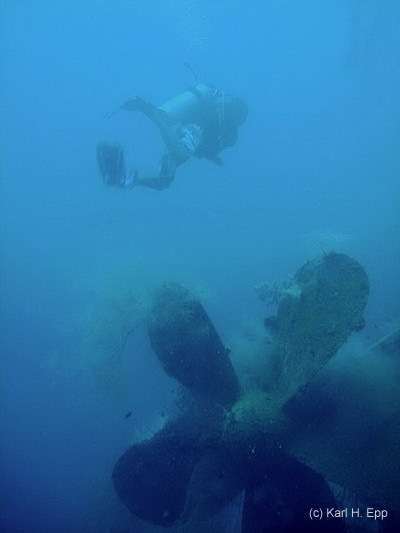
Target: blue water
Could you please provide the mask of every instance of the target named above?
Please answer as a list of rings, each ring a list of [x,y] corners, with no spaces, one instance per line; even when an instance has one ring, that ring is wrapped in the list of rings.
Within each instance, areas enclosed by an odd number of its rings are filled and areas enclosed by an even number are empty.
[[[252,291],[255,284],[289,276],[308,259],[330,248],[350,254],[364,265],[372,282],[365,333],[372,341],[387,332],[399,313],[400,215],[400,4],[394,0],[252,0],[135,0],[98,1],[2,0],[1,5],[1,209],[2,258],[1,275],[1,421],[0,530],[8,533],[107,531],[110,515],[118,512],[109,479],[114,462],[138,432],[173,401],[175,384],[164,376],[150,350],[144,331],[135,332],[128,340],[125,356],[126,389],[105,394],[86,366],[78,363],[79,328],[70,333],[74,319],[92,301],[93,288],[118,265],[138,265],[137,281],[144,284],[150,272],[160,279],[177,279],[205,293],[205,304],[223,340],[249,320],[262,321],[265,308]],[[104,188],[96,164],[95,151],[98,141],[122,142],[131,167],[155,169],[162,146],[156,129],[143,117],[123,112],[106,121],[105,114],[136,93],[159,105],[194,83],[183,62],[189,62],[201,81],[211,81],[229,93],[246,98],[250,111],[247,122],[239,131],[239,143],[222,154],[223,168],[201,159],[183,165],[170,189],[160,192],[139,188],[126,191]]]

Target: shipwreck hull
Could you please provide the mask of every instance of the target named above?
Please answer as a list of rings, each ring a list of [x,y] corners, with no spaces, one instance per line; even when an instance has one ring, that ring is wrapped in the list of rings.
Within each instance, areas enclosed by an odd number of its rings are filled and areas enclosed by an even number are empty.
[[[347,255],[330,253],[308,262],[295,274],[293,286],[280,300],[276,316],[265,321],[274,339],[271,354],[273,375],[267,380],[272,386],[241,395],[239,381],[229,358],[229,354],[202,305],[188,290],[177,284],[165,284],[157,291],[148,324],[150,342],[166,373],[176,379],[190,391],[203,410],[200,419],[190,412],[171,422],[151,439],[135,445],[128,449],[116,464],[113,474],[114,485],[121,500],[131,512],[152,523],[167,526],[205,520],[220,511],[243,491],[267,490],[259,476],[279,481],[285,469],[292,467],[299,472],[298,486],[308,479],[319,479],[322,501],[331,502],[331,495],[327,494],[324,477],[352,488],[370,501],[378,501],[393,509],[399,509],[400,496],[399,411],[394,411],[377,432],[375,442],[375,462],[369,471],[380,483],[379,491],[360,474],[368,462],[367,455],[356,458],[364,448],[362,443],[354,444],[356,466],[350,467],[346,453],[333,452],[318,435],[320,426],[335,408],[335,400],[325,393],[322,380],[314,391],[314,396],[304,396],[322,370],[352,333],[363,329],[363,312],[368,298],[369,286],[367,275],[361,265]],[[386,353],[399,345],[397,336],[394,342],[382,344],[378,349]],[[249,501],[244,510],[244,516],[251,514]],[[385,457],[388,448],[394,452]],[[312,404],[322,407],[313,410]]]

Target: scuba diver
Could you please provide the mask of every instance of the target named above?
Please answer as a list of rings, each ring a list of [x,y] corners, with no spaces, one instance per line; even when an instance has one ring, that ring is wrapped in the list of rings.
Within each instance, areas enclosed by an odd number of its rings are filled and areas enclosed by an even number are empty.
[[[238,136],[238,127],[246,121],[248,110],[247,104],[242,98],[230,96],[211,85],[198,84],[159,107],[137,96],[127,101],[106,116],[107,119],[119,110],[137,111],[144,114],[156,125],[160,132],[165,146],[165,151],[161,158],[158,173],[151,176],[140,176],[136,170],[126,171],[123,151],[120,146],[102,143],[97,146],[97,158],[100,171],[106,185],[128,188],[139,185],[159,190],[165,189],[173,182],[177,168],[193,156],[208,159],[218,165],[223,164],[219,156],[220,152],[226,148],[235,144]]]

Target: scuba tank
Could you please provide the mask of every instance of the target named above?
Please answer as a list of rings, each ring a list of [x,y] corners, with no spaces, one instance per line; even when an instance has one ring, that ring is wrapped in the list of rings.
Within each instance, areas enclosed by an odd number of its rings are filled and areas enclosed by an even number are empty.
[[[192,89],[184,92],[157,108],[161,112],[166,123],[170,126],[177,124],[179,122],[186,122],[190,121],[191,117],[196,115],[203,105],[207,105],[208,101],[212,98],[215,92],[214,88],[208,85],[202,84],[198,84]]]

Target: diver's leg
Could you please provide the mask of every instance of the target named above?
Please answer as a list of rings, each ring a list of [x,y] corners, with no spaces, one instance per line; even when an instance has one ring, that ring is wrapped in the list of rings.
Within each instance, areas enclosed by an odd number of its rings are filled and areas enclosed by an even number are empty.
[[[134,185],[139,185],[153,188],[159,190],[165,189],[173,182],[177,168],[196,153],[202,141],[202,131],[200,127],[194,124],[190,124],[179,128],[174,135],[174,141],[173,143],[174,149],[170,149],[167,144],[167,150],[162,157],[158,175],[143,177],[136,176],[134,180]]]
[[[167,124],[164,119],[163,114],[155,105],[142,99],[141,97],[135,97],[121,105],[120,109],[132,111],[137,111],[142,113],[150,119],[156,126],[159,130],[164,143],[169,152],[179,159],[180,154],[179,150],[180,150],[179,138],[174,129]]]
[[[172,128],[166,125],[161,116],[156,108],[158,117],[157,119],[153,120],[160,130],[163,140],[170,155],[178,164],[182,164],[196,153],[203,140],[203,132],[200,126],[196,124],[189,124],[182,126],[177,129]]]
[[[161,159],[160,167],[159,171],[157,175],[139,177],[141,176],[136,175],[134,179],[134,185],[144,186],[150,188],[157,190],[162,190],[168,188],[175,178],[176,170],[179,164],[170,153],[166,152]]]
[[[170,127],[166,124],[158,113],[155,113],[154,117],[152,120],[159,130],[163,141],[167,150],[178,160],[182,158],[180,141],[178,136],[174,128]]]

